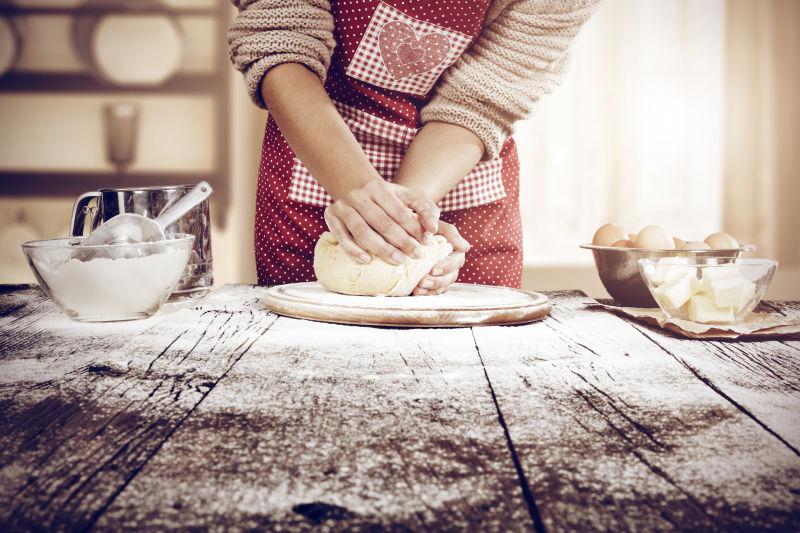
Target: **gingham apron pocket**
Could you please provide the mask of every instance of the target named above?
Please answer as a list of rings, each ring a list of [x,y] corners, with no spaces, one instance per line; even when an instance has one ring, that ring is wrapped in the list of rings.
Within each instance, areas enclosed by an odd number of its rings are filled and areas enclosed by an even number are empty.
[[[506,193],[502,179],[502,161],[500,158],[481,163],[438,203],[443,212],[460,210],[491,203],[506,198]],[[301,162],[296,157],[293,164],[289,195],[290,200],[325,208],[332,203],[332,199]],[[382,176],[394,176],[403,157],[384,154],[366,152],[373,165]]]
[[[491,160],[482,162],[475,166],[471,172],[452,190],[438,203],[440,209],[444,212],[470,208],[491,203],[506,198],[506,193],[502,178],[502,158],[496,158]]]
[[[293,162],[289,192],[289,199],[295,201],[320,207],[326,207],[331,204],[333,200],[300,160],[295,157]],[[393,177],[402,159],[402,155],[394,155],[390,153],[365,150],[366,155],[379,174],[385,178],[388,175]]]
[[[384,179],[391,181],[399,168],[402,158],[416,133],[415,129],[385,120],[350,106],[334,101],[336,108],[361,146],[371,164]],[[292,166],[289,190],[289,198],[294,201],[326,208],[333,200],[300,160],[295,157]]]
[[[383,2],[379,2],[354,56],[345,71],[348,76],[379,87],[410,94],[423,95],[428,93],[444,70],[455,62],[462,54],[472,40],[471,36],[414,18]]]
[[[380,176],[389,181],[393,181],[405,153],[416,133],[415,129],[387,121],[347,105],[334,101],[335,106],[363,149],[368,159]],[[502,199],[507,195],[502,180],[502,159],[498,158],[479,163],[462,181],[439,202],[439,206],[442,211],[453,211],[482,205]],[[288,199],[302,203],[326,208],[333,200],[298,158],[294,158],[291,173]]]

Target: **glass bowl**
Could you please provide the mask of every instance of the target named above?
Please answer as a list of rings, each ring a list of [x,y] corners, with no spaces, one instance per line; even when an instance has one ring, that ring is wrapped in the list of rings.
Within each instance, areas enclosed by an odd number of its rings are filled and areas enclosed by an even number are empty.
[[[705,257],[673,257],[640,259],[639,266],[642,277],[655,301],[668,317],[703,323],[712,323],[728,324],[742,321],[754,310],[765,294],[778,265],[776,261],[764,259],[723,258]]]
[[[615,247],[584,244],[579,247],[592,251],[599,277],[603,285],[614,300],[621,305],[635,307],[642,307],[651,308],[657,305],[650,293],[647,286],[640,273],[638,261],[642,259],[672,257],[684,257],[701,259],[715,257],[740,257],[743,253],[755,250],[753,245],[742,245],[738,248],[732,249],[708,250],[665,250]]]
[[[195,236],[186,234],[168,234],[166,240],[150,243],[123,244],[77,247],[83,238],[66,238],[25,242],[22,246],[26,258],[41,287],[60,309],[74,320],[88,322],[101,322],[140,319],[152,316],[159,310],[175,288],[189,259]]]

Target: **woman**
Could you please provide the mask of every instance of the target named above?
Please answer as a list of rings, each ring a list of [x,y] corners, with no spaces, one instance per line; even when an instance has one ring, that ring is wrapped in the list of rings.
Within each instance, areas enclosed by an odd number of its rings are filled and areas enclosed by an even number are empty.
[[[368,262],[371,254],[393,264],[418,254],[428,232],[445,236],[455,251],[431,270],[414,291],[415,295],[441,293],[455,281],[520,287],[522,250],[518,194],[519,163],[511,133],[515,122],[531,114],[540,98],[556,86],[564,71],[570,44],[595,7],[595,0],[233,0],[240,12],[228,31],[233,65],[242,72],[252,101],[269,110],[257,189],[255,250],[259,283],[268,285],[313,280],[313,248],[326,226],[355,261]]]

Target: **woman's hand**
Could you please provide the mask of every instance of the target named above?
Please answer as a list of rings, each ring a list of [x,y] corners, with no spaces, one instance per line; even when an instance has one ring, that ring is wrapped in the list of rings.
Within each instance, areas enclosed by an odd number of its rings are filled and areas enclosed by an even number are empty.
[[[414,295],[432,295],[444,293],[449,286],[457,280],[460,268],[464,265],[466,252],[470,249],[469,243],[461,237],[455,226],[440,221],[438,234],[443,235],[453,247],[452,253],[434,266],[430,273],[423,278],[413,292]]]
[[[484,145],[480,138],[467,128],[443,122],[429,121],[419,130],[403,158],[393,183],[421,191],[434,202],[440,202],[448,192],[452,191],[480,160],[484,152]],[[465,261],[465,254],[471,247],[459,234],[454,226],[441,222],[439,230],[432,232],[445,236],[455,250],[446,258],[433,267],[430,273],[422,279],[413,292],[416,295],[438,294],[444,292],[457,279],[459,272]]]
[[[399,264],[405,260],[405,256],[420,258],[423,254],[419,243],[426,243],[426,232],[435,233],[439,230],[439,208],[420,191],[389,183],[376,177],[360,187],[352,189],[325,210],[324,217],[327,225],[347,254],[359,262],[368,263],[370,259],[369,252],[391,264]]]

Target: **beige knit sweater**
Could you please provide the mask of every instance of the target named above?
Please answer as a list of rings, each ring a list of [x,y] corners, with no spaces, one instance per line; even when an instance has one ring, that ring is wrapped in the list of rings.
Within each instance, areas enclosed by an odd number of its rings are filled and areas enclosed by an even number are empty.
[[[594,11],[599,0],[493,0],[483,30],[474,45],[446,70],[435,87],[432,99],[421,111],[421,122],[439,121],[460,125],[473,131],[486,145],[485,159],[496,158],[507,137],[513,133],[514,123],[533,114],[541,97],[551,92],[560,82],[564,74],[570,46],[578,31]],[[328,0],[232,0],[240,12],[228,30],[231,61],[243,74],[251,98],[259,107],[264,107],[259,88],[263,76],[273,66],[288,62],[302,63],[325,81],[335,43],[333,36],[334,23]]]

